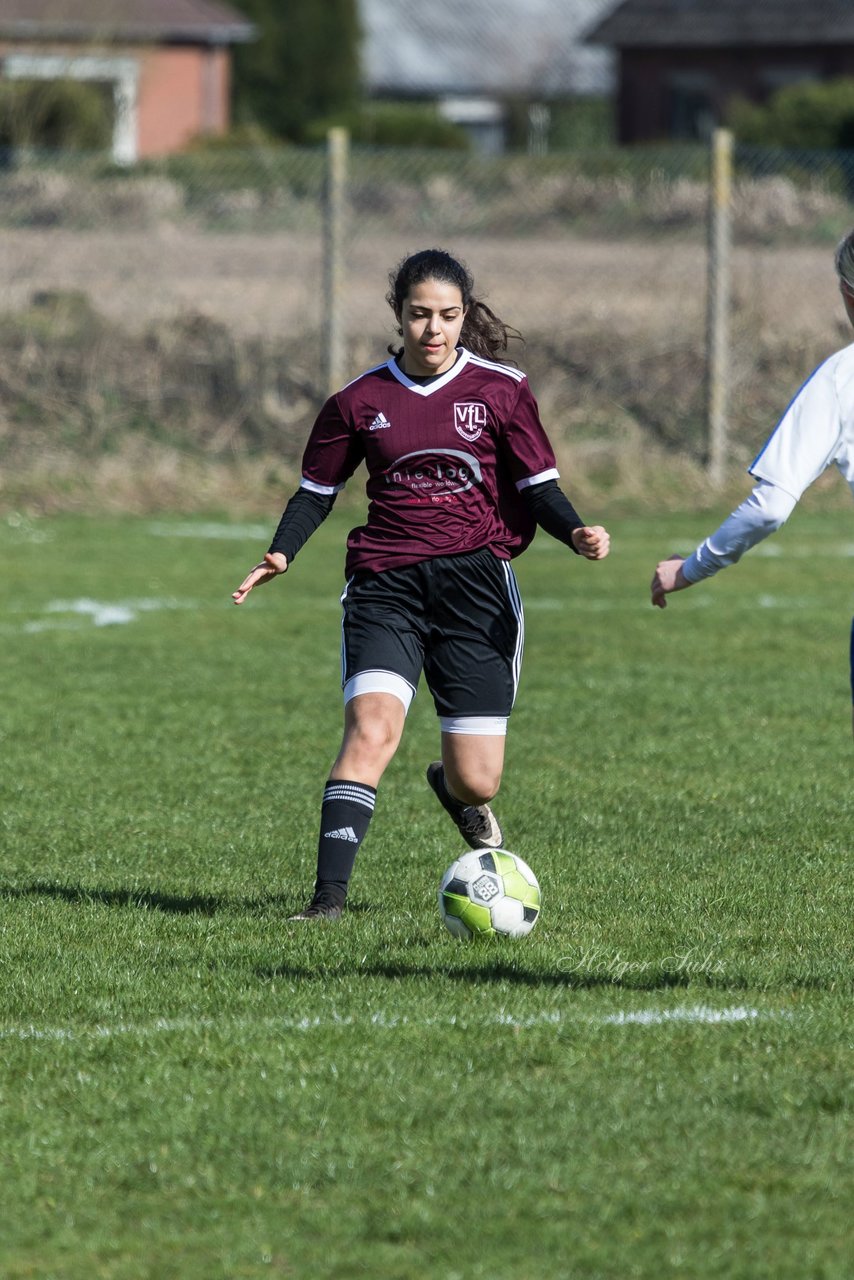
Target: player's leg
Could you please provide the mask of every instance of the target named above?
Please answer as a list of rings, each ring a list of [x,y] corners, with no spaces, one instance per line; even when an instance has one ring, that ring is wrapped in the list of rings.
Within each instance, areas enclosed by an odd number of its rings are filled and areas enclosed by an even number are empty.
[[[482,804],[492,799],[498,792],[503,771],[506,735],[503,726],[500,733],[487,735],[479,731],[479,718],[459,718],[441,733],[442,761],[446,781],[453,795],[466,804]]]
[[[442,759],[431,764],[427,771],[428,782],[453,820],[466,843],[473,848],[489,848],[502,847],[503,835],[500,825],[488,803],[498,791],[503,769],[505,736],[487,735],[465,729],[466,717],[455,721],[455,728],[442,731]]]
[[[389,685],[401,684],[400,693],[382,691],[354,694],[345,704],[344,732],[339,753],[330,771],[330,780],[341,781],[350,779],[376,789],[385,770],[399,746],[412,696],[412,690],[392,672],[373,672],[372,676],[381,678]]]
[[[292,919],[337,919],[342,912],[357,854],[369,830],[380,779],[397,749],[419,677],[422,651],[417,628],[407,620],[405,583],[383,580],[384,575],[371,575],[349,585],[342,598],[344,609],[342,655],[345,707],[343,741],[325,786],[322,800],[314,897],[307,908]],[[393,619],[389,614],[389,599],[393,605]]]
[[[397,692],[381,691],[354,694],[346,701],[344,731],[341,746],[325,786],[322,801],[317,853],[317,868],[313,900],[307,908],[292,919],[323,917],[337,920],[343,908],[357,854],[367,834],[374,810],[379,783],[400,742],[412,693],[411,688],[393,672],[371,672],[372,684],[383,678],[388,689],[397,688]],[[349,687],[359,687],[357,678]]]
[[[324,789],[322,801],[314,896],[310,905],[294,919],[323,917],[337,920],[343,908],[357,854],[367,834],[373,814],[379,782],[401,739],[409,702],[391,692],[372,692],[354,695],[345,705],[345,724],[342,745]],[[399,679],[388,672],[389,684]]]
[[[498,791],[502,775],[507,721],[516,696],[524,638],[524,619],[518,590],[511,567],[485,550],[469,556],[454,557],[438,566],[442,590],[436,594],[444,606],[434,624],[433,640],[425,656],[425,675],[439,714],[442,733],[442,759],[428,766],[428,781],[468,844],[473,848],[501,846],[504,834],[488,803]]]

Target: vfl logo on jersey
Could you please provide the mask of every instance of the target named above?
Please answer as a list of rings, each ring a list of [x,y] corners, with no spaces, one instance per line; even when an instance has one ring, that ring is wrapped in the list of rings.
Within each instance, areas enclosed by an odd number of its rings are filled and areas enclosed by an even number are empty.
[[[384,474],[385,483],[390,486],[408,489],[416,497],[433,501],[441,501],[455,494],[463,493],[483,480],[480,465],[475,457],[462,451],[453,450],[419,450],[402,456],[393,463]]]
[[[392,425],[381,410],[370,424],[369,430],[374,431],[388,428]]]
[[[471,443],[478,439],[487,425],[487,408],[482,402],[456,402],[454,406],[454,423],[456,431],[462,438]]]

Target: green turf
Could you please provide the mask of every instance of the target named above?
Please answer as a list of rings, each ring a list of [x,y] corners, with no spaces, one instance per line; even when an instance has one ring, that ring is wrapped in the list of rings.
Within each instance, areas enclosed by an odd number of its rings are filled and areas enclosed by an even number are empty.
[[[0,1054],[0,1274],[6,1280],[226,1280],[272,1276],[429,1280],[614,1278],[848,1280],[852,1273],[852,754],[846,641],[852,611],[850,514],[805,511],[737,568],[653,611],[646,589],[657,558],[694,542],[714,521],[692,515],[614,521],[612,558],[591,566],[542,536],[517,566],[527,608],[527,654],[498,807],[507,841],[539,874],[544,906],[534,934],[518,942],[455,942],[440,925],[435,887],[461,847],[422,776],[437,747],[436,721],[423,688],[383,787],[344,920],[330,927],[287,924],[311,886],[320,794],[340,733],[338,601],[347,513],[335,512],[286,577],[235,610],[228,596],[265,544],[265,531],[173,519],[0,521],[0,793]]]

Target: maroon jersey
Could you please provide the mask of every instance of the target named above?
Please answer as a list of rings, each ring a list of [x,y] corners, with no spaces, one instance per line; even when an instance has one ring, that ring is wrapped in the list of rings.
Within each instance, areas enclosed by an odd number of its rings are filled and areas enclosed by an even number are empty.
[[[467,552],[488,546],[498,558],[509,560],[528,547],[535,530],[535,521],[520,494],[525,487],[558,477],[554,454],[524,373],[460,349],[457,361],[446,373],[422,383],[410,379],[392,359],[364,373],[327,401],[316,420],[303,456],[301,487],[328,496],[339,491],[363,460],[367,469],[368,516],[365,524],[351,531],[347,543],[346,574],[363,569],[375,571],[412,564],[436,556]]]

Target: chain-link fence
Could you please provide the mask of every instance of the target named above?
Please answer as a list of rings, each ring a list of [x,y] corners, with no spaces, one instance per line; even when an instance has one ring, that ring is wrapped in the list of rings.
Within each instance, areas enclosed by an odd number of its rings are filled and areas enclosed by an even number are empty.
[[[730,328],[730,436],[736,457],[749,457],[775,423],[799,385],[823,357],[851,340],[851,331],[840,300],[833,261],[836,244],[854,225],[854,152],[784,152],[735,144],[731,210],[732,242]]]
[[[105,449],[122,436],[220,458],[268,453],[293,469],[328,379],[330,326],[339,343],[342,378],[382,358],[396,333],[385,298],[388,272],[406,252],[437,244],[465,258],[486,301],[527,340],[512,356],[528,370],[549,429],[573,467],[593,481],[630,480],[640,458],[657,448],[704,463],[708,453],[708,377],[709,153],[701,146],[496,157],[351,148],[342,167],[337,268],[329,270],[328,155],[324,149],[200,153],[121,172],[94,161],[31,158],[0,174],[0,378],[5,386],[0,421],[3,483],[33,445],[45,456]],[[832,266],[833,246],[850,224],[854,158],[850,153],[795,156],[736,147],[731,206],[729,453],[736,465],[749,458],[813,362],[846,340]]]

